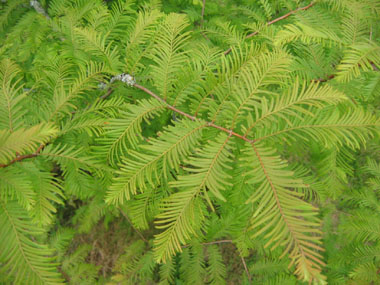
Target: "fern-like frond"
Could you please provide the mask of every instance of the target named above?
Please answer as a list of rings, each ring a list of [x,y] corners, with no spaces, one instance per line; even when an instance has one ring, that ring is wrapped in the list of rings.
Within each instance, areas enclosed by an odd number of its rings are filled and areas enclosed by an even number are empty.
[[[53,137],[57,134],[57,129],[51,124],[43,124],[36,125],[26,129],[18,129],[17,131],[11,132],[7,130],[0,130],[0,164],[5,164],[16,157],[16,155],[22,155],[30,153],[35,153],[38,147],[42,144],[46,143]]]
[[[28,59],[31,53],[35,54],[43,43],[47,36],[51,32],[48,20],[44,16],[40,15],[36,15],[35,11],[31,11],[26,13],[15,23],[11,29],[12,32],[8,33],[7,37],[4,42],[6,44],[11,44],[14,50],[14,52],[18,54],[12,57],[18,62],[22,62]]]
[[[377,72],[373,72],[369,74],[368,73],[368,78],[367,78],[365,86],[362,88],[364,97],[367,102],[371,102],[379,93],[380,95],[380,74]]]
[[[78,43],[81,47],[81,48],[86,50],[86,52],[91,52],[93,57],[98,56],[101,62],[105,63],[105,66],[109,68],[112,72],[116,73],[120,73],[122,71],[121,67],[121,63],[119,59],[119,52],[116,46],[111,42],[106,44],[107,37],[94,29],[88,28],[80,28],[78,27],[73,30],[78,38]]]
[[[356,240],[369,242],[374,241],[380,241],[380,223],[378,222],[379,218],[378,215],[373,215],[373,211],[367,211],[362,211],[358,212],[353,216],[347,217],[343,223],[342,222],[341,228],[347,238],[351,240]]]
[[[239,120],[237,119],[243,114],[245,110],[249,110],[253,108],[257,105],[258,98],[267,93],[271,95],[270,91],[265,90],[265,87],[269,85],[283,85],[289,75],[288,69],[291,62],[291,58],[288,53],[281,50],[277,50],[270,53],[269,52],[265,52],[257,56],[256,60],[252,61],[249,69],[241,75],[241,83],[236,86],[236,89],[232,89],[232,95],[237,104],[233,113],[231,127],[232,129]],[[221,109],[219,105],[217,109]],[[217,112],[213,117],[214,119]]]
[[[87,244],[83,244],[76,248],[75,251],[66,256],[62,262],[62,271],[71,277],[70,282],[77,284],[83,284],[88,285],[96,283],[97,279],[97,275],[100,267],[93,264],[86,263],[86,258],[91,250],[91,245]]]
[[[323,86],[319,88],[319,84],[311,84],[308,88],[306,83],[300,84],[297,78],[293,86],[287,93],[277,96],[273,99],[268,99],[264,97],[256,99],[260,102],[260,105],[256,105],[255,112],[256,118],[253,119],[254,123],[249,126],[246,132],[247,134],[254,128],[269,127],[282,119],[290,125],[292,125],[288,118],[313,116],[313,108],[322,108],[328,105],[334,105],[347,99],[345,95],[337,90],[335,90],[328,85]]]
[[[72,228],[60,227],[54,232],[50,238],[49,242],[51,247],[52,248],[56,250],[58,255],[58,259],[60,260],[65,253],[66,250],[70,244],[72,240],[75,235],[75,230]]]
[[[259,0],[260,4],[260,5],[263,9],[266,16],[267,20],[270,20],[272,17],[273,13],[271,4],[267,1],[269,0]]]
[[[147,251],[144,243],[140,240],[131,243],[125,248],[125,252],[119,259],[117,263],[116,267],[121,274],[114,276],[112,279],[118,283],[111,283],[116,284],[122,283],[129,284],[145,284],[150,282],[153,271],[157,268],[154,260],[152,251]]]
[[[286,262],[287,261],[281,260],[265,259],[261,259],[254,263],[250,268],[250,273],[254,275],[264,276],[263,277],[263,279],[267,279],[268,277],[280,274],[288,271],[288,266]]]
[[[73,218],[73,222],[77,227],[77,231],[80,233],[89,233],[93,228],[100,220],[106,213],[106,205],[104,202],[103,195],[98,195],[91,200],[86,207],[82,207],[77,210]]]
[[[206,271],[205,268],[204,251],[203,247],[199,242],[195,241],[196,242],[192,243],[191,250],[191,258],[189,263],[187,266],[185,274],[185,283],[190,284],[200,284],[204,283]]]
[[[124,204],[124,199],[129,200],[131,196],[137,193],[137,189],[142,193],[150,184],[153,188],[160,182],[162,178],[167,178],[171,169],[178,170],[179,164],[194,148],[200,139],[204,124],[197,122],[193,122],[184,120],[172,127],[168,127],[166,131],[157,139],[150,139],[149,145],[140,146],[146,153],[142,153],[135,151],[130,151],[128,155],[123,161],[121,169],[117,172],[119,177],[115,178],[113,185],[111,186],[106,199],[107,203],[118,204]]]
[[[23,86],[20,83],[20,70],[16,64],[9,60],[5,59],[0,62],[0,129],[7,129],[11,131],[19,128],[23,122],[22,118],[25,114],[25,110],[23,104],[22,106],[22,101],[26,94],[20,95],[20,91]]]
[[[285,26],[284,29],[278,32],[274,40],[275,45],[282,45],[286,43],[293,42],[299,40],[305,44],[316,43],[320,43],[324,45],[329,46],[335,45],[340,46],[344,44],[341,38],[335,33],[331,30],[326,28],[322,29],[321,26],[319,30],[309,26],[301,23],[291,24]]]
[[[195,115],[205,110],[209,111],[210,105],[211,104],[217,105],[212,109],[216,109],[220,108],[220,102],[222,102],[231,95],[231,86],[235,83],[240,81],[244,76],[249,77],[250,70],[252,70],[259,60],[257,58],[263,56],[263,48],[259,45],[249,44],[251,45],[245,44],[247,45],[242,45],[237,48],[232,48],[231,52],[228,57],[222,57],[217,66],[217,72],[208,72],[201,90],[193,94],[191,99]],[[215,103],[214,100],[210,100],[210,96],[218,99]],[[266,65],[262,68],[265,69]]]
[[[368,29],[366,23],[365,24],[366,19],[362,19],[363,15],[359,15],[358,10],[354,8],[357,5],[353,5],[352,9],[346,9],[345,12],[341,27],[342,27],[342,34],[346,42],[352,44],[361,41],[367,37],[367,31]]]
[[[145,68],[140,62],[143,57],[148,57],[152,50],[154,46],[152,38],[156,37],[158,20],[163,16],[156,10],[151,10],[153,11],[140,12],[134,22],[128,35],[127,43],[125,51],[126,70],[132,74],[140,69]]]
[[[202,207],[204,207],[199,195],[203,194],[208,203],[212,207],[208,191],[213,195],[221,200],[225,200],[221,193],[229,185],[228,181],[230,177],[225,170],[230,168],[229,164],[231,160],[231,147],[230,137],[223,133],[218,136],[218,137],[188,161],[189,166],[185,168],[192,173],[178,177],[178,181],[173,181],[170,187],[181,189],[180,192],[174,193],[162,202],[160,214],[157,216],[156,227],[165,231],[155,236],[155,249],[156,259],[158,262],[170,260],[172,255],[181,250],[181,244],[185,244],[197,231],[201,226],[203,218]]]
[[[147,283],[146,281],[150,280],[153,270],[155,269],[156,263],[154,262],[153,253],[150,251],[141,256],[134,255],[132,260],[123,266],[126,268],[122,271],[126,274],[128,282],[134,284],[138,283],[142,284]]]
[[[238,29],[235,25],[231,24],[231,22],[222,21],[218,19],[212,22],[212,24],[205,28],[205,32],[210,38],[215,39],[220,42],[220,41],[224,43],[227,47],[233,46],[237,46],[243,43],[245,39],[245,33],[244,33]]]
[[[0,169],[0,199],[7,203],[8,199],[12,200],[16,200],[21,206],[27,210],[30,210],[35,203],[35,192],[33,191],[32,184],[27,175],[22,171],[18,168],[14,167],[10,167],[6,168]]]
[[[75,147],[69,147],[59,144],[47,146],[40,155],[42,158],[57,163],[62,171],[62,174],[64,178],[64,192],[66,193],[73,194],[82,199],[93,196],[98,190],[99,185],[98,185],[110,170],[106,165],[101,165],[96,157],[90,155],[81,148]]]
[[[252,195],[247,201],[247,203],[256,203],[257,207],[252,217],[252,229],[256,229],[253,237],[263,236],[266,241],[265,247],[269,247],[273,250],[279,246],[284,247],[284,252],[282,256],[288,254],[291,260],[291,264],[295,264],[295,273],[300,279],[307,280],[323,280],[324,278],[321,274],[321,269],[324,265],[321,254],[317,252],[323,250],[321,247],[321,241],[320,222],[316,216],[318,213],[315,207],[300,199],[300,194],[294,191],[294,188],[300,188],[305,187],[302,180],[293,178],[293,172],[288,170],[286,162],[276,155],[274,150],[259,144],[251,144],[246,150],[244,162],[252,168],[248,173],[250,180],[246,182],[251,184],[255,189]]]
[[[110,17],[107,17],[108,22],[106,22],[105,29],[106,33],[107,41],[125,39],[126,35],[125,34],[125,30],[127,30],[130,25],[130,21],[133,20],[132,14],[136,13],[133,8],[134,1],[128,1],[118,0],[113,2],[110,8]]]
[[[349,275],[355,282],[359,282],[356,284],[369,284],[373,283],[375,284],[380,282],[380,280],[379,276],[377,272],[378,269],[376,265],[372,262],[368,262],[358,265],[352,272],[351,271]]]
[[[36,81],[36,86],[33,88],[40,87],[39,91],[43,94],[46,99],[50,99],[55,92],[59,92],[59,89],[63,86],[68,86],[73,83],[76,73],[75,65],[72,59],[65,56],[50,55],[48,54],[42,59],[36,59],[36,68],[32,71]],[[52,103],[48,100],[49,104]]]
[[[152,68],[152,75],[154,79],[154,82],[160,94],[160,96],[166,100],[171,94],[172,89],[177,79],[177,74],[185,63],[187,59],[186,54],[186,47],[190,34],[189,32],[184,31],[189,25],[184,15],[176,14],[169,14],[163,23],[157,36],[155,46],[152,52],[152,58],[155,64]]]
[[[15,0],[13,1],[7,1],[6,4],[2,4],[2,10],[0,16],[0,31],[3,32],[4,27],[10,22],[12,14],[14,13],[17,8],[19,8],[20,5],[26,2],[26,0]]]
[[[56,206],[58,204],[63,205],[62,197],[64,198],[61,187],[62,187],[52,174],[47,172],[41,171],[35,168],[35,164],[30,167],[24,169],[32,178],[32,184],[35,194],[35,202],[31,211],[33,219],[32,221],[39,226],[46,226],[52,223],[54,215],[57,211]]]
[[[132,148],[135,149],[141,140],[141,136],[142,130],[141,126],[142,122],[149,124],[149,121],[154,117],[160,114],[165,110],[165,106],[157,100],[140,100],[138,104],[134,105],[127,105],[126,110],[120,111],[120,118],[111,119],[105,128],[105,136],[100,139],[101,147],[99,147],[100,152],[105,153],[106,158],[112,166],[121,161],[122,157],[126,156],[128,148]]]
[[[81,111],[76,112],[74,116],[68,121],[63,123],[60,131],[58,136],[61,136],[73,132],[87,132],[91,136],[99,136],[103,133],[105,128],[108,123],[109,125],[109,119],[116,117],[120,111],[124,109],[124,103],[122,99],[115,97],[108,100],[97,100],[94,104],[87,108]]]
[[[210,141],[208,145],[199,151],[186,162],[190,165],[183,168],[191,174],[189,175],[178,176],[178,181],[172,182],[172,187],[176,187],[180,189],[188,188],[200,188],[200,190],[205,191],[205,196],[208,197],[206,189],[211,192],[214,196],[224,201],[226,200],[220,192],[233,185],[228,182],[232,177],[225,171],[232,168],[229,164],[231,163],[233,155],[232,152],[233,147],[230,139],[231,137],[224,133],[217,136],[214,142]]]
[[[372,71],[375,65],[378,69],[380,66],[380,46],[373,43],[357,43],[352,45],[345,50],[343,58],[338,66],[336,67],[338,72],[337,71],[336,79],[341,82],[347,82],[354,78],[359,76],[363,71]]]
[[[328,79],[330,75],[335,73],[335,66],[341,58],[341,54],[338,48],[333,48],[327,52],[325,47],[317,43],[312,44],[296,43],[293,48],[295,53],[293,57],[294,59],[293,63],[291,67],[294,73],[300,78],[309,82],[318,79]]]
[[[188,56],[193,59],[192,63],[184,65],[182,70],[180,74],[178,74],[178,82],[176,88],[176,93],[173,98],[170,102],[173,106],[177,106],[183,103],[187,104],[187,99],[192,98],[201,94],[197,94],[209,86],[203,79],[207,78],[207,77],[215,66],[219,58],[220,51],[215,48],[211,48],[204,44],[198,44],[194,49],[189,52]]]
[[[104,68],[103,64],[93,63],[95,62],[88,62],[85,67],[80,67],[80,69],[75,80],[71,85],[67,91],[63,85],[59,86],[55,91],[53,98],[53,105],[49,113],[49,121],[56,118],[60,114],[69,114],[69,112],[78,108],[73,103],[73,101],[85,93],[98,87],[98,82],[102,80],[103,76]]]
[[[44,157],[49,160],[53,161],[59,164],[64,172],[69,171],[79,171],[82,169],[89,170],[93,170],[99,174],[110,169],[104,166],[99,164],[96,158],[89,156],[85,154],[82,148],[76,148],[73,146],[70,147],[68,146],[57,144],[58,145],[50,144],[41,152],[40,156]]]
[[[356,247],[352,257],[353,259],[353,263],[357,264],[371,262],[375,260],[375,261],[379,262],[380,260],[380,249],[378,244],[373,246],[363,245],[359,245]]]
[[[350,205],[361,208],[365,208],[372,209],[376,212],[380,210],[380,204],[377,198],[377,193],[372,190],[376,190],[377,189],[369,188],[366,187],[362,189],[359,189],[354,192],[353,191],[346,194],[347,196],[345,200],[348,205]],[[371,179],[369,179],[368,182],[375,182]]]
[[[380,163],[373,159],[369,159],[368,158],[367,163],[363,168],[366,172],[376,177],[376,176],[380,176]]]
[[[348,180],[348,176],[352,171],[349,164],[353,158],[344,154],[348,151],[341,147],[335,147],[330,149],[323,151],[318,150],[318,160],[316,164],[318,168],[317,172],[321,182],[323,184],[322,193],[319,193],[322,197],[324,199],[331,197],[335,199],[339,197],[347,186]]]
[[[271,130],[267,129],[260,130],[256,128],[255,141],[262,141],[268,139],[274,139],[281,134],[282,141],[293,142],[297,140],[308,141],[317,141],[328,147],[339,145],[346,145],[352,148],[358,148],[363,144],[371,137],[378,132],[380,125],[379,120],[374,116],[359,109],[349,109],[342,115],[337,109],[323,110],[315,113],[313,117],[303,119],[297,118],[291,121],[292,125],[284,124],[279,124],[275,127],[272,127]]]
[[[226,279],[227,275],[226,268],[225,264],[224,264],[222,255],[219,249],[216,245],[212,245],[207,247],[208,258],[207,261],[208,265],[207,269],[208,279],[210,283],[208,284],[226,284]]]
[[[58,272],[52,256],[52,251],[45,246],[34,241],[33,236],[37,236],[43,232],[32,224],[28,215],[16,202],[10,201],[5,202],[0,199],[0,225],[2,230],[0,236],[0,258],[2,265],[0,269],[1,274],[7,276],[12,284],[23,284],[27,283],[34,284],[63,284],[62,280]]]
[[[144,230],[149,228],[149,224],[153,219],[155,214],[158,210],[159,204],[163,198],[167,196],[166,191],[160,187],[152,188],[148,187],[143,193],[135,195],[132,200],[126,202],[126,206],[128,210],[128,213],[133,223],[136,227],[140,229],[144,229]],[[165,187],[166,185],[161,186]]]
[[[175,275],[175,264],[174,260],[171,260],[166,263],[161,264],[159,273],[160,275],[160,281],[159,285],[169,285],[174,283],[175,278],[174,273]]]

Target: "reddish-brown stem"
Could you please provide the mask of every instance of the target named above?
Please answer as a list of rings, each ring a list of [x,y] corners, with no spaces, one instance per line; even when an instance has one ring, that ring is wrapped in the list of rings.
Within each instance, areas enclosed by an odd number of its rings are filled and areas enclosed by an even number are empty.
[[[193,121],[197,120],[197,118],[186,113],[172,106],[166,102],[167,101],[161,98],[150,90],[138,84],[134,84],[133,86],[141,90],[150,95],[159,101],[165,104],[167,108],[188,118],[192,120]]]
[[[229,134],[239,138],[249,143],[252,143],[252,140],[249,139],[242,135],[235,132],[231,130],[217,125],[211,122],[208,122],[207,124],[208,126],[216,128]]]
[[[330,75],[326,78],[322,78],[314,79],[311,81],[326,82],[333,79],[334,77],[335,79],[335,75],[333,74],[331,75]]]
[[[316,2],[311,2],[310,4],[304,7],[301,7],[292,11],[291,11],[288,13],[271,21],[267,23],[267,26],[271,25],[290,16],[293,14],[297,13],[299,11],[306,10],[313,6],[315,3]],[[248,35],[247,38],[249,38],[257,34],[259,32],[255,32],[253,33]]]
[[[107,93],[101,96],[100,99],[103,99],[101,100],[105,99],[112,94],[113,90],[114,89],[110,88],[107,90]]]
[[[269,22],[265,25],[267,26],[271,25],[288,17],[298,12],[299,11],[306,10],[313,6],[315,3],[316,2],[311,2],[310,4],[304,7],[301,7],[292,11]],[[252,33],[247,35],[244,39],[248,39],[258,34],[259,32],[260,31],[256,31]],[[229,49],[224,52],[224,56],[225,55],[229,54],[232,50],[231,46]]]
[[[198,118],[194,116],[188,114],[184,112],[169,104],[163,99],[161,98],[150,90],[138,84],[134,84],[134,88],[135,87],[141,90],[150,95],[159,101],[165,104],[167,108],[190,119],[190,120],[194,121],[198,120]],[[234,136],[239,138],[247,142],[252,143],[253,141],[240,134],[237,133],[230,129],[225,128],[221,126],[217,125],[212,122],[206,122],[207,126],[215,128],[227,133],[232,136]]]
[[[4,168],[9,166],[15,163],[16,162],[22,161],[22,160],[35,157],[39,155],[41,151],[45,146],[44,144],[41,144],[34,153],[22,155],[16,155],[16,157],[8,163],[6,164],[0,164],[0,168]]]

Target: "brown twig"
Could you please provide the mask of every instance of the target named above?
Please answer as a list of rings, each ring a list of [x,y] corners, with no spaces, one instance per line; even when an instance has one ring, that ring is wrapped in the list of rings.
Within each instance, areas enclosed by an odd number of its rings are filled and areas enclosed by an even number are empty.
[[[201,15],[200,28],[203,28],[204,22],[204,16],[205,10],[206,0],[203,0],[202,7]],[[206,34],[202,31],[200,33],[206,40],[210,40]]]
[[[202,6],[201,17],[201,27],[203,27],[204,19],[205,8],[206,0],[203,0]]]
[[[271,21],[267,23],[267,26],[271,25],[290,16],[300,11],[309,9],[311,7],[315,4],[315,2],[311,2],[310,4],[304,7],[301,7],[286,14]],[[259,32],[255,32],[250,34],[245,38],[249,38],[257,34]]]
[[[249,281],[249,285],[250,284],[252,283],[252,279],[248,269],[247,265],[243,256],[241,256],[241,259],[246,273]]]
[[[22,160],[30,158],[37,157],[45,146],[46,146],[45,144],[41,144],[34,153],[22,155],[16,155],[16,157],[8,163],[6,164],[0,164],[0,168],[4,168],[9,166],[15,163],[16,162],[22,161]]]
[[[131,226],[136,232],[145,243],[148,243],[148,241],[137,228],[133,225],[132,221],[131,221],[126,213],[120,208],[119,209],[120,211],[125,218]]]
[[[317,82],[315,81],[322,82],[326,82],[333,79],[334,77],[335,79],[335,75],[333,74],[325,78],[320,78],[311,80],[313,83],[313,81]]]
[[[108,88],[107,93],[101,96],[100,99],[103,100],[105,99],[112,94],[113,90],[112,88]]]
[[[198,118],[194,116],[188,114],[184,112],[169,104],[163,99],[161,98],[150,90],[138,84],[134,84],[134,88],[135,87],[141,90],[150,95],[159,101],[165,104],[167,108],[190,119],[190,120],[194,121],[198,120]],[[242,135],[235,132],[231,129],[228,129],[221,126],[217,125],[212,122],[207,122],[206,124],[207,126],[215,128],[227,133],[230,135],[237,137],[247,142],[251,143],[254,141],[249,139]]]
[[[309,9],[311,7],[315,4],[315,2],[311,2],[310,4],[304,7],[301,7],[288,13],[273,20],[269,22],[267,22],[266,26],[267,26],[271,25],[288,17],[300,11]],[[244,39],[248,39],[258,34],[259,32],[260,31],[256,31],[252,33],[247,35]],[[232,50],[232,47],[231,47],[223,53],[225,55],[229,54]]]

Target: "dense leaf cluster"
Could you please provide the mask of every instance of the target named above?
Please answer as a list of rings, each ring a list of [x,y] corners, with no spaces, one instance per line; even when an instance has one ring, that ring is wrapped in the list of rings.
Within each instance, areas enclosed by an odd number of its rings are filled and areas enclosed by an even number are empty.
[[[380,3],[376,0],[321,0],[310,2],[294,0],[212,1],[45,0],[41,1],[12,0],[1,2],[0,34],[0,282],[16,284],[201,284],[378,284],[380,267],[380,200],[380,152],[379,145],[380,53],[379,31]]]

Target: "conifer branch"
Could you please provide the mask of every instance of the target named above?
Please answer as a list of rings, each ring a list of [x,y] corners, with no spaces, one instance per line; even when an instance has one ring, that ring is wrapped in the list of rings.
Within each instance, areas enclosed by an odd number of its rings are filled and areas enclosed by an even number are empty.
[[[150,95],[159,101],[165,104],[167,108],[193,121],[197,121],[198,119],[197,117],[186,113],[180,110],[166,102],[166,100],[160,97],[156,94],[150,90],[143,86],[137,84],[133,77],[128,74],[122,74],[112,78],[110,82],[114,82],[115,80],[119,80],[125,83],[130,86],[134,87]],[[226,128],[218,125],[212,122],[206,122],[206,125],[220,130],[230,135],[230,136],[234,136],[239,138],[249,143],[253,143],[253,140],[249,139],[242,135],[235,132],[231,129]],[[112,93],[112,89],[109,89],[106,94],[101,97],[103,99],[107,97]]]
[[[138,84],[134,84],[133,86],[141,90],[150,95],[159,101],[165,104],[167,108],[190,119],[190,120],[194,121],[198,120],[198,118],[194,116],[188,114],[184,112],[169,104],[163,99],[154,93],[150,90]],[[215,128],[227,133],[231,136],[234,136],[239,138],[249,143],[251,143],[254,141],[249,139],[242,135],[235,132],[231,129],[228,129],[221,126],[217,125],[212,122],[206,122],[207,126]]]
[[[46,145],[47,144],[41,144],[34,153],[22,155],[16,155],[16,157],[8,163],[6,164],[0,164],[0,168],[4,168],[9,166],[17,162],[19,162],[25,159],[32,158],[36,157],[40,155],[40,153]]]
[[[269,26],[277,22],[287,18],[292,15],[300,11],[309,9],[311,7],[315,4],[315,2],[311,2],[310,4],[304,7],[301,7],[292,11],[288,12],[288,13],[273,20],[269,22],[267,22],[266,26]],[[258,34],[259,32],[260,31],[256,31],[252,33],[247,35],[244,39],[248,39]],[[232,47],[229,48],[229,49],[224,52],[224,55],[227,55],[232,51]]]

